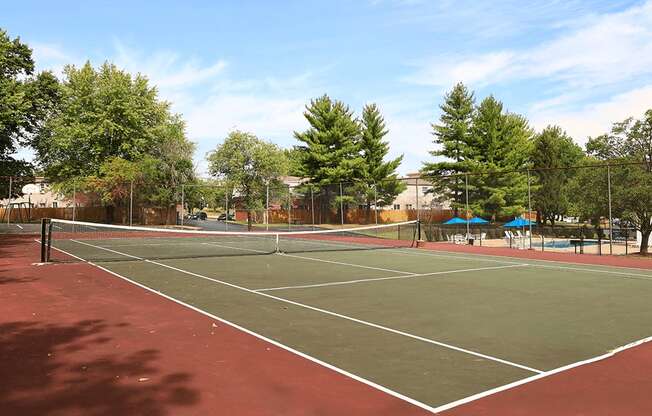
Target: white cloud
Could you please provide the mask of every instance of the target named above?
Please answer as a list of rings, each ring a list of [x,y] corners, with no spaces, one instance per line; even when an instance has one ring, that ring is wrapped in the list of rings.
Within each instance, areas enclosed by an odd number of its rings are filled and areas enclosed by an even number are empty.
[[[539,130],[550,124],[557,124],[565,130],[580,144],[584,144],[589,136],[596,136],[608,132],[612,124],[630,117],[640,118],[646,110],[652,107],[652,84],[614,96],[607,101],[588,105],[577,111],[559,111],[551,108],[541,111],[535,110],[529,114],[532,125]]]
[[[573,87],[592,87],[630,80],[642,75],[649,75],[652,64],[652,0],[640,6],[634,7],[622,12],[603,15],[584,20],[581,26],[576,26],[566,33],[551,41],[544,42],[528,49],[516,50],[501,50],[474,56],[449,56],[433,57],[423,63],[415,73],[405,78],[406,81],[422,85],[450,86],[452,82],[462,81],[472,85],[485,85],[509,80],[534,79],[552,79],[561,81]]]

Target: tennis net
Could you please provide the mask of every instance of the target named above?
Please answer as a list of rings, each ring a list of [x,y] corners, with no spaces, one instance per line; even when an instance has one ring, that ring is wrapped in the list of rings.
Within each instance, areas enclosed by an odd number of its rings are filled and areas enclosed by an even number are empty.
[[[41,241],[46,260],[52,262],[67,262],[84,261],[99,262],[240,256],[265,255],[277,253],[296,253],[338,251],[371,250],[414,246],[418,231],[417,221],[342,229],[286,232],[239,231],[210,231],[194,229],[124,226],[54,219],[47,222]]]

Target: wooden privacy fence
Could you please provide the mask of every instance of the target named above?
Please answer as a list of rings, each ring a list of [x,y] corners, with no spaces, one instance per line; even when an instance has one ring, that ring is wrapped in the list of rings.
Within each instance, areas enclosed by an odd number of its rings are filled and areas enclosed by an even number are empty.
[[[375,212],[373,208],[369,209],[360,208],[350,209],[344,209],[344,222],[348,224],[374,224],[376,220],[376,212],[378,224],[387,224],[420,219],[427,222],[442,222],[453,217],[453,210],[431,209],[423,209],[418,211],[414,209],[404,210],[387,210],[379,209]],[[313,215],[310,209],[296,208],[289,212],[284,209],[270,209],[268,212],[270,224],[283,224],[288,222],[306,224],[313,224]],[[314,219],[314,224],[338,224],[342,222],[340,210],[321,211],[315,208]],[[252,213],[253,222],[260,223],[265,223],[265,210],[257,210]],[[236,221],[247,221],[247,210],[236,210]]]
[[[13,223],[37,222],[44,218],[51,218],[58,219],[73,220],[73,207],[57,208],[48,208],[34,207],[32,208],[14,208],[10,209],[4,208],[0,208],[0,220]],[[74,219],[80,221],[115,224],[129,224],[129,207],[117,207],[107,206],[105,207],[77,207],[74,211]],[[132,224],[153,225],[169,225],[176,224],[177,220],[177,212],[175,206],[166,208],[156,207],[134,207]],[[9,213],[9,219],[6,218]]]

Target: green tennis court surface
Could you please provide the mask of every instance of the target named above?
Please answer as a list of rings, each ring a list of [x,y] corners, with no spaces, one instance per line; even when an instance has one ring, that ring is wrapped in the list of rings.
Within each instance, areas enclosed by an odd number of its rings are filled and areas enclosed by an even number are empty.
[[[186,236],[182,238],[130,237],[94,238],[92,232],[84,238],[52,239],[53,252],[89,260],[112,272],[253,331],[365,379],[435,408],[471,395],[599,355],[652,334],[652,271],[434,252],[383,244],[368,246],[347,240],[288,239],[283,253],[274,253],[274,244],[264,238]],[[379,238],[386,239],[388,230],[382,231]]]

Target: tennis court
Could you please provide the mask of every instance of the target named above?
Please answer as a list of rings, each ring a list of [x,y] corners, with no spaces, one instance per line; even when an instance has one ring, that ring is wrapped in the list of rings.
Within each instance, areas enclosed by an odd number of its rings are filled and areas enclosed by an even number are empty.
[[[652,336],[649,323],[652,316],[652,271],[456,253],[435,252],[414,248],[416,223],[327,233],[247,234],[172,232],[168,231],[52,221],[51,261],[88,261],[113,274],[246,329],[394,395],[432,411],[445,410],[469,398],[495,388],[544,376],[559,369],[601,356],[617,348]]]

